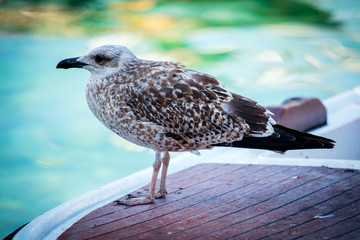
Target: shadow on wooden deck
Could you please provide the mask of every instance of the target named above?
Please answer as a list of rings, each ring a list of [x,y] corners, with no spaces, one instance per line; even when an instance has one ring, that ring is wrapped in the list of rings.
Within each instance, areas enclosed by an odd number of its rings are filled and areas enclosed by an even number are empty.
[[[223,164],[201,164],[168,176],[167,190],[169,192],[166,199],[158,199],[155,204],[130,207],[110,203],[92,212],[77,222],[60,236],[60,240],[71,239],[216,239],[356,239],[360,239],[360,175],[358,170],[333,169],[324,167],[301,167]],[[145,191],[146,186],[134,193]]]

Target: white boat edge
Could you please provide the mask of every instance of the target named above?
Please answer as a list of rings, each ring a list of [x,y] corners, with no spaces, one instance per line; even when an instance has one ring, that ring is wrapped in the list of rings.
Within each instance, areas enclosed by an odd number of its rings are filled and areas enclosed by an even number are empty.
[[[226,163],[249,164],[275,165],[292,166],[324,166],[333,168],[360,169],[360,153],[359,140],[356,139],[356,133],[360,133],[360,85],[353,89],[334,96],[324,101],[328,114],[328,123],[327,125],[312,132],[313,133],[334,139],[337,143],[335,148],[331,150],[302,150],[292,151],[283,155],[268,151],[244,149],[224,148],[218,148],[211,150],[201,151],[201,156],[196,156],[190,153],[186,153],[171,160],[168,174],[174,173],[195,165],[203,163]],[[20,230],[14,237],[15,240],[37,240],[41,239],[50,240],[56,239],[65,231],[77,221],[92,211],[109,203],[149,183],[152,172],[152,167],[141,171],[100,187],[56,207],[37,217]]]

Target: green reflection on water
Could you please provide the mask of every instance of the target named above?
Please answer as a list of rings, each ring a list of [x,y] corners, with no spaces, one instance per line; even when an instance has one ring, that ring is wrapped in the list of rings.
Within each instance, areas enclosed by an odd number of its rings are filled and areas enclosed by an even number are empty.
[[[360,61],[359,28],[352,22],[360,22],[357,17],[343,19],[336,11],[349,12],[360,9],[354,1],[343,1],[340,7],[330,0],[326,6],[316,6],[303,1],[192,1],[185,2],[147,1],[124,2],[71,1],[38,1],[6,1],[0,4],[0,161],[0,200],[0,237],[51,208],[82,193],[151,165],[154,157],[150,151],[135,147],[117,137],[99,123],[86,107],[84,89],[89,72],[73,70],[62,71],[54,69],[58,61],[67,57],[79,56],[98,44],[116,43],[128,46],[140,57],[161,60],[176,60],[192,68],[217,76],[228,89],[255,99],[265,105],[278,104],[286,98],[296,96],[315,96],[323,99],[359,84]]]
[[[238,27],[289,22],[294,23],[308,23],[326,26],[335,26],[339,23],[331,19],[330,13],[318,9],[314,6],[301,1],[263,0],[251,1],[247,0],[239,1],[150,1],[97,1],[89,0],[85,1],[71,0],[63,1],[35,0],[29,1],[13,0],[2,3],[0,9],[2,14],[0,31],[11,32],[38,32],[73,36],[120,32],[125,30],[136,31],[143,31],[149,34],[159,36],[171,33],[172,37],[176,36],[176,32],[183,33],[190,30],[211,26],[216,27]]]

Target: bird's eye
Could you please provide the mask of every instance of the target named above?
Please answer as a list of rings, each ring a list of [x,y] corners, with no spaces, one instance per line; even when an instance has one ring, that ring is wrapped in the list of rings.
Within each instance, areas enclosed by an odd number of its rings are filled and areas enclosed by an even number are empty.
[[[106,58],[102,55],[96,55],[95,58],[94,57],[96,63],[101,65],[105,62]]]

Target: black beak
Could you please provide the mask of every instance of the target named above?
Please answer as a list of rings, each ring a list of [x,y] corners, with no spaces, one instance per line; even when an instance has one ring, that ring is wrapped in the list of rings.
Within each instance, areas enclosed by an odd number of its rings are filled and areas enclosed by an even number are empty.
[[[57,64],[56,68],[61,68],[65,69],[72,68],[81,68],[87,64],[77,61],[80,58],[78,57],[74,57],[76,58],[71,58],[65,59],[61,61]]]

